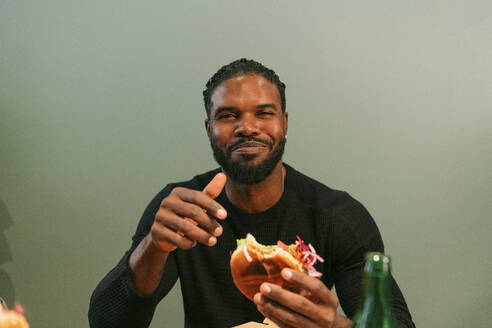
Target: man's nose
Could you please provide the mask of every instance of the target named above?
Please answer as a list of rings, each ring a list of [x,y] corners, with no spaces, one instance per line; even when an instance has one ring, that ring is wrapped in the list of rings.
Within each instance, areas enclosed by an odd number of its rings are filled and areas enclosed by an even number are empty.
[[[258,135],[259,133],[259,128],[257,120],[253,117],[249,117],[249,115],[246,115],[240,119],[237,123],[236,129],[235,132],[236,136],[242,137],[245,136]]]

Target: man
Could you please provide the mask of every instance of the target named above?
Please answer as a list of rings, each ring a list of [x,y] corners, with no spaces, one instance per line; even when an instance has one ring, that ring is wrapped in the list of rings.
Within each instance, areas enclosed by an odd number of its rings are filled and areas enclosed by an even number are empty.
[[[147,327],[151,321],[156,305],[169,292],[179,276],[183,295],[186,327],[230,327],[251,321],[262,321],[265,316],[281,327],[350,327],[353,316],[359,304],[363,258],[366,251],[383,251],[383,244],[376,225],[364,207],[345,192],[333,190],[300,173],[282,161],[288,126],[288,114],[285,110],[285,86],[273,71],[252,60],[240,59],[223,67],[208,81],[204,99],[207,116],[205,126],[215,157],[221,168],[197,176],[186,182],[167,185],[151,202],[142,216],[130,249],[115,268],[100,282],[91,299],[89,318],[92,327]],[[320,280],[289,270],[282,271],[282,277],[311,292],[310,299],[283,289],[276,285],[264,283],[254,298],[254,303],[245,298],[234,286],[229,267],[230,251],[236,248],[236,239],[243,238],[249,231],[263,244],[275,244],[278,239],[290,244],[299,235],[314,246],[326,261],[316,269],[324,274]],[[414,327],[405,302],[397,285],[392,281],[393,311],[401,327]],[[348,318],[336,313],[339,300]],[[338,298],[329,288],[336,286]]]

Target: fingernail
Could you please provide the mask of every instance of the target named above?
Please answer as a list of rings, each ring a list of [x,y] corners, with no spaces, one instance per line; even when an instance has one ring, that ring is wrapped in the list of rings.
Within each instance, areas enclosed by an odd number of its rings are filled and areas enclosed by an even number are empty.
[[[220,236],[221,235],[223,230],[221,226],[219,226],[214,230],[213,234],[216,236]]]
[[[217,212],[217,217],[220,218],[225,218],[227,215],[226,211],[223,209],[219,209]]]
[[[282,272],[285,279],[290,279],[292,276],[292,272],[290,270],[286,269],[285,268]]]
[[[265,284],[264,283],[261,287],[261,291],[265,293],[265,294],[269,294],[271,291],[271,290],[270,286],[269,286]]]
[[[259,293],[257,293],[256,295],[255,293],[254,299],[255,303],[260,305],[263,304],[264,300],[263,297],[264,296]]]
[[[217,241],[218,240],[214,237],[210,237],[208,241],[208,245],[211,246],[213,246]]]

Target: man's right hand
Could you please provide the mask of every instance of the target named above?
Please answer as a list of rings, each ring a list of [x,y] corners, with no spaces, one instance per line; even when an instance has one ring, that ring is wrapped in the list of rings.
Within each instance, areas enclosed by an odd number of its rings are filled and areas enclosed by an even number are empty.
[[[154,292],[159,285],[169,253],[177,248],[189,249],[195,246],[197,242],[210,246],[216,243],[216,237],[222,234],[222,228],[215,219],[225,219],[227,214],[224,208],[214,200],[221,192],[225,185],[226,177],[224,173],[218,173],[202,192],[179,187],[174,189],[161,203],[160,207],[156,214],[154,222],[149,233],[138,245],[129,258],[129,267],[136,292],[141,295],[148,295]]]
[[[154,244],[163,251],[170,252],[177,248],[184,249],[190,249],[196,246],[197,242],[209,246],[215,245],[217,241],[216,237],[220,236],[223,231],[222,226],[218,223],[216,219],[222,220],[226,218],[227,214],[225,210],[219,203],[214,200],[221,192],[225,185],[226,177],[224,173],[218,173],[205,188],[202,192],[181,187],[174,188],[171,192],[161,203],[160,207],[155,216],[155,219],[150,231],[149,236]]]

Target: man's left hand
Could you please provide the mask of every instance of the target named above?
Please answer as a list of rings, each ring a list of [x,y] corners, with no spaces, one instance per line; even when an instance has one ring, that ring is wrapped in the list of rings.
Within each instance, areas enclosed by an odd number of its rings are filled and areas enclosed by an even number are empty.
[[[306,328],[315,327],[335,327],[337,322],[343,321],[347,323],[350,328],[350,319],[341,320],[336,312],[339,302],[337,296],[326,287],[321,281],[306,274],[286,269],[282,269],[281,276],[290,283],[308,292],[309,298],[293,292],[284,289],[278,285],[267,283],[263,283],[260,288],[260,292],[255,295],[254,301],[259,311],[281,328],[300,327]]]

